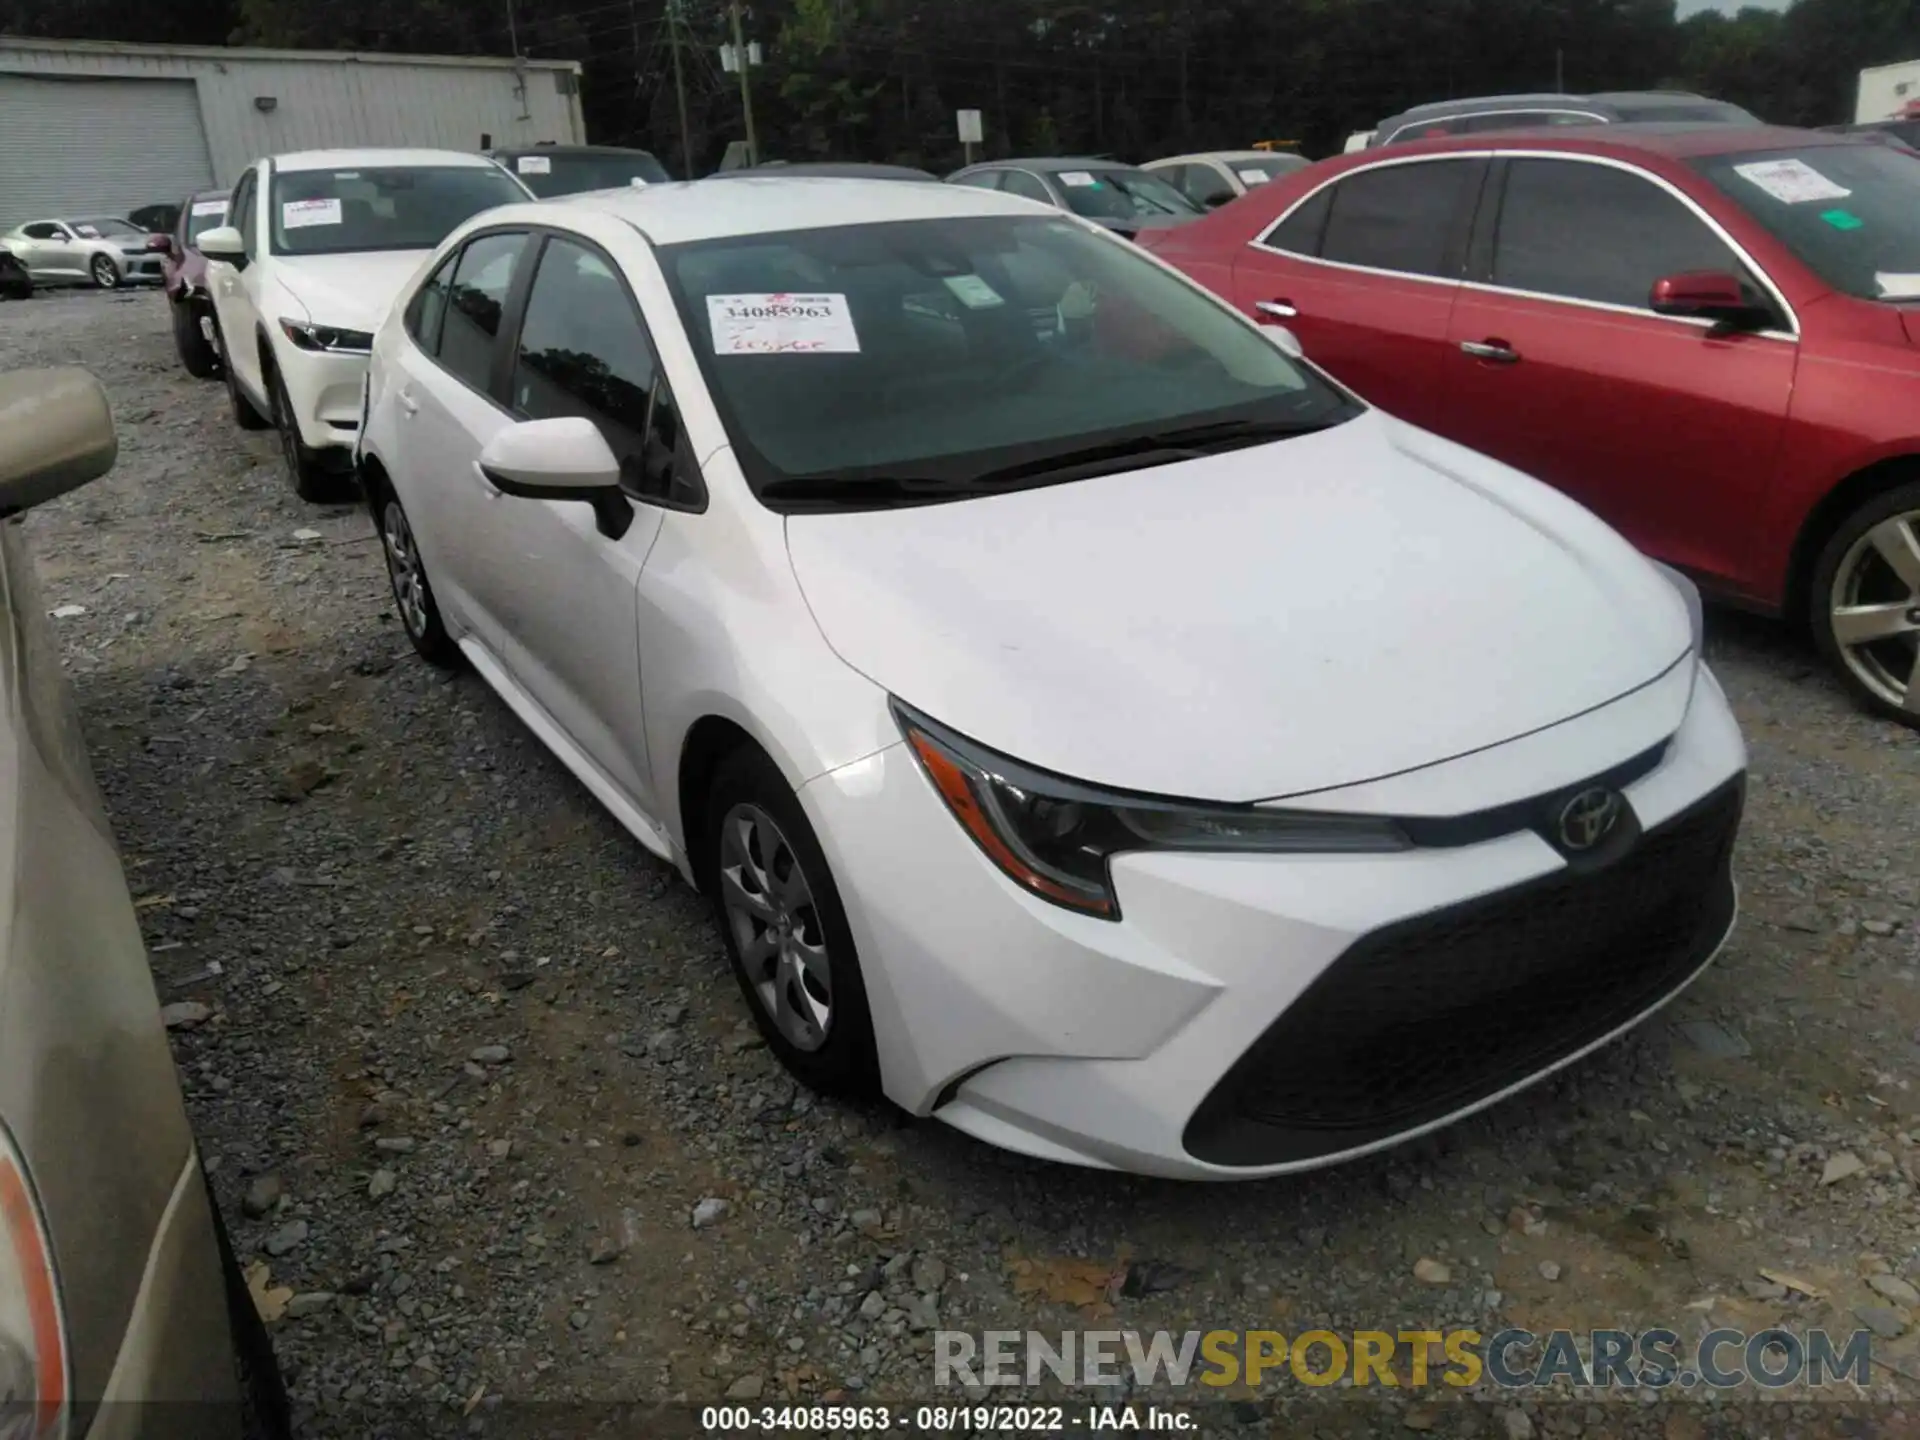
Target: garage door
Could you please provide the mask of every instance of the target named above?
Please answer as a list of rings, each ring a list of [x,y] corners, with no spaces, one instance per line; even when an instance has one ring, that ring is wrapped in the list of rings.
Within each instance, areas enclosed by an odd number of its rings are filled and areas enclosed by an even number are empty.
[[[0,201],[0,228],[46,216],[101,214],[123,215],[143,205],[179,202],[192,191],[212,187],[212,173],[196,90],[193,81],[76,77],[67,79],[0,73]]]

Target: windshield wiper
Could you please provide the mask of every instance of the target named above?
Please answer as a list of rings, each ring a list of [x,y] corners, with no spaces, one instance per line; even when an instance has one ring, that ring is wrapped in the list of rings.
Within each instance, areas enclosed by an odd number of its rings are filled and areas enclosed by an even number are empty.
[[[1198,424],[1092,445],[988,470],[972,477],[974,483],[1002,485],[1029,480],[1066,480],[1127,469],[1200,458],[1209,454],[1319,431],[1339,422],[1332,420],[1294,421],[1248,420],[1241,419]]]
[[[993,492],[1001,487],[982,485],[966,478],[946,479],[935,477],[891,476],[860,478],[847,476],[819,475],[771,479],[761,484],[759,492],[763,499],[800,502],[828,501],[875,505],[915,504],[974,497]]]

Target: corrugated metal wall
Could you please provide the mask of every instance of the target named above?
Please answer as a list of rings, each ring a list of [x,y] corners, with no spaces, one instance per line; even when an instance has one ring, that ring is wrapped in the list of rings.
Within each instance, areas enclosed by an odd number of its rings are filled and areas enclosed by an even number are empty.
[[[212,183],[212,171],[193,82],[179,79],[76,78],[0,74],[0,133],[13,138],[0,145],[0,228],[40,219],[126,213],[138,204],[172,203]]]
[[[517,69],[509,62],[271,51],[106,45],[0,38],[0,106],[4,106],[6,73],[189,80],[195,84],[216,183],[230,184],[245,164],[266,154],[335,146],[410,145],[476,150],[486,134],[498,145],[585,140],[573,68],[532,61]],[[0,107],[0,137],[7,146],[24,149],[29,164],[37,152],[32,133],[11,124]],[[273,97],[273,110],[264,113],[254,105],[257,97]],[[43,152],[49,165],[59,163],[50,150]]]

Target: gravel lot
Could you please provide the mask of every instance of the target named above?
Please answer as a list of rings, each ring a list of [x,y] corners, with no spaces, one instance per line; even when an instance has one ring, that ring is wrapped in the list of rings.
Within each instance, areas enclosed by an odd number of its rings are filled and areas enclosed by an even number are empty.
[[[1920,1372],[1916,1062],[1920,1057],[1920,742],[1855,712],[1800,646],[1771,625],[1715,614],[1711,652],[1753,747],[1752,797],[1739,862],[1745,918],[1722,961],[1661,1020],[1548,1085],[1393,1155],[1299,1180],[1208,1188],[1073,1171],[1000,1155],[938,1125],[798,1094],[754,1037],[701,903],[611,821],[475,677],[443,677],[415,660],[393,615],[371,526],[360,511],[311,509],[290,494],[269,437],[235,429],[221,389],[178,368],[159,296],[73,293],[0,307],[0,365],[87,364],[113,396],[123,448],[114,474],[30,518],[50,604],[86,607],[59,626],[166,1003],[187,1002],[173,1040],[189,1105],[239,1246],[270,1265],[278,1344],[309,1435],[373,1434],[391,1404],[495,1434],[524,1402],[931,1397],[930,1328],[1443,1328],[1872,1326],[1884,1332],[1870,1398],[1830,1392],[1744,1414],[1701,1393],[1469,1403],[1446,1389],[1367,1400],[1288,1385],[1256,1404],[1210,1406],[1208,1429],[1281,1434],[1637,1435],[1915,1433]]]

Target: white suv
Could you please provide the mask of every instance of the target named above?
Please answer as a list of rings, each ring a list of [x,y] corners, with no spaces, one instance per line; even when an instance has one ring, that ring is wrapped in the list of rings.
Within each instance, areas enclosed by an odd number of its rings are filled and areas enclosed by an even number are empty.
[[[320,503],[348,499],[353,491],[351,459],[361,420],[361,391],[371,343],[396,293],[451,230],[480,211],[532,198],[523,184],[482,156],[439,150],[369,149],[294,153],[257,161],[233,185],[229,211],[232,223],[201,235],[224,370],[235,419],[245,429],[278,428],[289,477],[301,498]]]

